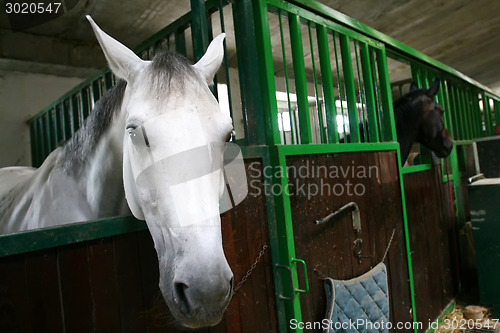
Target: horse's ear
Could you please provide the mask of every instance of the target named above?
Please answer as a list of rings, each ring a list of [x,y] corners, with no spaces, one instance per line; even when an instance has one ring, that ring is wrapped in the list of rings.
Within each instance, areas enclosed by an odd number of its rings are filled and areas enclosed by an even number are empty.
[[[440,81],[437,77],[429,89],[427,93],[430,97],[435,97],[439,89],[440,83]]]
[[[108,62],[110,68],[114,74],[118,77],[129,81],[133,79],[137,73],[147,62],[138,57],[134,52],[101,30],[89,15],[85,16],[89,21],[94,31],[100,45]]]
[[[206,52],[200,60],[195,64],[193,66],[196,70],[209,85],[213,82],[213,78],[220,66],[222,62],[224,55],[224,50],[223,43],[225,36],[224,32],[212,40]]]
[[[410,92],[414,91],[418,89],[417,85],[413,82],[412,81],[410,87],[409,92]]]

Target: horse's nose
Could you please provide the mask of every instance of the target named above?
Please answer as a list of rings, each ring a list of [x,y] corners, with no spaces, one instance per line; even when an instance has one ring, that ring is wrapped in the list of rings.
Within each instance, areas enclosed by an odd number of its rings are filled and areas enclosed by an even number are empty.
[[[180,280],[174,281],[174,294],[180,310],[184,315],[188,317],[204,315],[210,320],[210,317],[221,315],[228,303],[232,295],[233,281],[232,274],[229,279],[225,278],[215,279],[211,279],[206,282],[197,283],[196,281],[188,282]],[[214,318],[214,321],[218,321],[218,318]],[[206,314],[201,313],[206,311]]]
[[[454,145],[454,141],[453,140],[449,134],[447,130],[445,130],[444,137],[444,146],[447,153],[446,155],[448,155],[450,154],[452,150]]]
[[[186,318],[188,322],[190,318],[196,318],[196,326],[211,326],[217,324],[222,317],[222,315],[230,300],[232,295],[233,281],[233,275],[226,261],[225,260],[217,264],[212,262],[204,263],[197,262],[179,266],[174,278],[173,285],[174,298],[180,311]]]

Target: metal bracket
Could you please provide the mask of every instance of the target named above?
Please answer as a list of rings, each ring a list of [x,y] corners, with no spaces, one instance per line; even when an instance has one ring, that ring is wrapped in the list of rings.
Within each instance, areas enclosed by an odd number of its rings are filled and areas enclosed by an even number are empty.
[[[288,272],[290,287],[290,295],[292,296],[283,296],[282,294],[278,295],[278,299],[285,301],[293,301],[295,296],[295,293],[305,293],[309,292],[309,283],[306,264],[304,260],[299,259],[295,258],[292,258],[291,261],[293,263],[301,263],[303,267],[304,276],[305,284],[305,289],[295,288],[293,285],[292,271],[290,267],[285,265],[275,265],[276,268],[285,270]]]
[[[324,218],[320,220],[316,220],[314,224],[322,224],[326,223],[330,221],[336,216],[348,209],[350,208],[352,209],[351,214],[352,214],[353,228],[356,232],[358,234],[362,233],[361,232],[361,224],[360,213],[358,205],[354,202],[349,202],[349,203],[343,206],[334,212],[330,214]]]
[[[307,270],[306,264],[304,260],[294,258],[293,257],[292,262],[299,263],[301,263],[303,267],[304,277],[306,288],[304,289],[295,288],[294,291],[297,293],[307,293],[309,290],[309,283],[308,279]]]
[[[276,265],[276,268],[281,269],[283,269],[287,271],[289,275],[289,282],[292,290],[291,291],[291,296],[287,297],[280,294],[278,296],[279,299],[285,301],[293,301],[295,296],[295,294],[293,290],[293,282],[291,269],[289,266],[283,265]]]
[[[355,256],[358,260],[358,263],[361,263],[361,259],[366,258],[371,258],[371,255],[363,255],[363,241],[361,237],[361,226],[360,211],[358,205],[354,202],[350,202],[343,206],[334,212],[330,214],[324,218],[320,220],[316,220],[314,224],[324,224],[330,221],[335,217],[348,209],[351,209],[352,219],[352,224],[357,238],[355,240],[353,244],[353,251]]]

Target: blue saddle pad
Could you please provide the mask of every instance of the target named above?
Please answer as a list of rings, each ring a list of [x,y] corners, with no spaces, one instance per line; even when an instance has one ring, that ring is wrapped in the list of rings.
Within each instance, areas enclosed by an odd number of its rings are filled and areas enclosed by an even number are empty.
[[[327,299],[327,305],[326,318],[329,322],[329,327],[324,329],[323,333],[343,332],[347,333],[368,332],[388,332],[387,324],[389,320],[389,302],[388,293],[387,270],[385,264],[381,263],[368,272],[361,276],[350,280],[335,280],[327,277],[324,282]]]

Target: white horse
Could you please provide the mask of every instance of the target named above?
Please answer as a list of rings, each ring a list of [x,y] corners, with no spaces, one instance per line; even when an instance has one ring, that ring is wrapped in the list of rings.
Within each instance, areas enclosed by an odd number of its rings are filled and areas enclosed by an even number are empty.
[[[113,73],[123,80],[97,103],[84,128],[70,141],[50,154],[39,169],[16,167],[0,169],[0,230],[2,234],[72,222],[91,220],[101,217],[132,214],[137,218],[146,221],[158,255],[161,291],[173,315],[183,326],[191,328],[214,325],[220,321],[232,295],[233,275],[223,252],[219,208],[219,201],[224,190],[223,159],[224,144],[230,137],[233,128],[231,119],[220,111],[218,103],[208,88],[223,59],[223,34],[213,40],[204,56],[195,65],[191,65],[181,56],[165,53],[159,54],[151,61],[143,61],[126,47],[105,33],[88,17]]]

